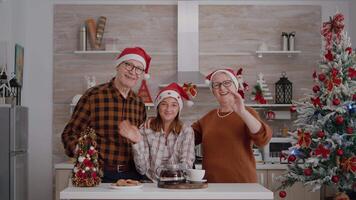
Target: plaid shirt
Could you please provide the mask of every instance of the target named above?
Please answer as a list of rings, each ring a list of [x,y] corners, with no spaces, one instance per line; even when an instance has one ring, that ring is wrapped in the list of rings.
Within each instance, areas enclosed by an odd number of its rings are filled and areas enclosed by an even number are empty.
[[[141,125],[140,132],[144,139],[138,143],[132,145],[133,149],[134,159],[137,171],[141,174],[146,176],[152,180],[157,180],[156,175],[156,171],[163,163],[180,164],[187,165],[188,168],[192,168],[195,159],[194,142],[194,134],[193,129],[189,126],[183,125],[181,132],[179,134],[169,133],[167,139],[163,132],[155,132],[151,129],[146,129]]]
[[[122,96],[118,90],[114,85],[114,78],[110,82],[99,85],[89,89],[81,98],[75,108],[72,117],[64,129],[62,136],[62,141],[67,155],[72,157],[80,134],[88,126],[96,130],[97,138],[97,148],[99,155],[99,161],[106,166],[111,166],[124,165],[129,167],[130,161],[132,164],[132,150],[131,145],[126,138],[123,138],[119,133],[118,125],[120,121],[127,120],[138,127],[143,123],[146,118],[146,112],[144,104],[140,98],[132,91],[130,91],[126,99]]]

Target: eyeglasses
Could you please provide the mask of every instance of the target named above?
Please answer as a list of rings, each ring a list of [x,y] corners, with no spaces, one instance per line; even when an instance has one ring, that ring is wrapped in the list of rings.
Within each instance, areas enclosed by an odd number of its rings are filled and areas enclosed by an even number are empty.
[[[135,69],[135,73],[139,75],[143,73],[144,71],[145,70],[140,67],[134,65],[134,64],[124,61],[123,63],[125,67],[125,69],[129,70],[127,71],[133,71],[131,70]]]
[[[225,87],[230,87],[232,85],[233,81],[231,80],[226,80],[222,82],[212,82],[212,88],[215,89],[219,89],[221,86],[222,85]]]

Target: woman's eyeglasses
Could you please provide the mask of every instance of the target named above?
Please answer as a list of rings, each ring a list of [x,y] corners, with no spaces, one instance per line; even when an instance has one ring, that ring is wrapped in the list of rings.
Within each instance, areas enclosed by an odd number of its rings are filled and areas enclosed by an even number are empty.
[[[134,65],[134,64],[124,61],[123,63],[125,67],[125,69],[129,70],[127,71],[133,71],[131,70],[135,69],[135,73],[139,75],[143,73],[144,71],[145,70],[140,67]]]
[[[230,87],[232,85],[233,81],[231,80],[226,80],[222,82],[212,82],[212,88],[214,89],[218,89],[223,85],[225,87]]]

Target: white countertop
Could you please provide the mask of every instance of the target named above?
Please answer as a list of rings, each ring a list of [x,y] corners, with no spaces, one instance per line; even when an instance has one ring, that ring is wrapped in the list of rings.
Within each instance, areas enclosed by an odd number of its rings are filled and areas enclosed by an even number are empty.
[[[269,169],[287,169],[287,164],[267,164],[257,163],[256,165],[256,169],[258,170]],[[68,162],[65,162],[61,163],[55,164],[55,169],[63,170],[68,169],[73,169],[74,165],[74,164]]]
[[[103,183],[98,186],[86,188],[82,187],[68,187],[60,193],[60,199],[273,199],[273,192],[256,183],[209,183],[208,188],[202,189],[166,189],[158,188],[155,183],[144,183],[143,187],[139,189],[111,189],[109,183]]]

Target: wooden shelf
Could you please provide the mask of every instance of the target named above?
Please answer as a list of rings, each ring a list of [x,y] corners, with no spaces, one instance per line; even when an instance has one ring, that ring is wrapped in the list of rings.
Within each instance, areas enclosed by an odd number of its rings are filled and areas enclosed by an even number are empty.
[[[296,55],[301,53],[301,51],[297,50],[295,51],[256,51],[256,55],[257,54],[259,58],[262,58],[264,54],[269,55],[287,55],[288,57],[292,57],[292,55]]]
[[[90,54],[117,54],[121,53],[121,51],[115,50],[90,50],[86,51],[74,51],[74,54],[81,54],[85,55]],[[150,52],[152,53],[148,53],[151,55],[176,55],[176,52]]]
[[[246,56],[253,55],[253,53],[251,52],[200,52],[199,55],[206,56]]]
[[[254,107],[257,108],[272,107],[290,107],[294,104],[246,104],[246,106]]]

